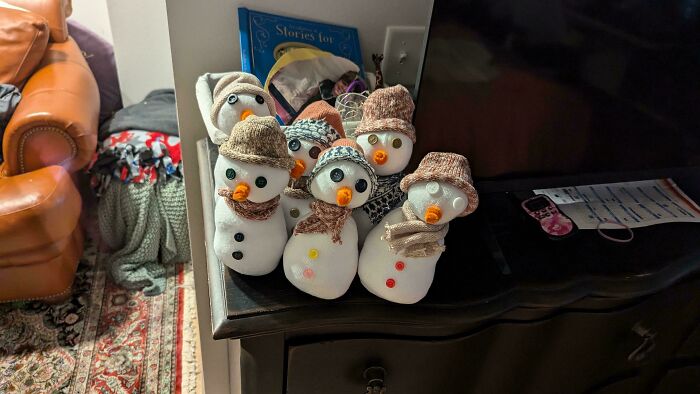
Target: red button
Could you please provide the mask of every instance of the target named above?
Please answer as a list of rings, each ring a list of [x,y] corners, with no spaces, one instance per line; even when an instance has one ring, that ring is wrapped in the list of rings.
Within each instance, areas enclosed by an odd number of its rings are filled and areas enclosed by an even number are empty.
[[[405,263],[401,261],[399,261],[395,263],[395,266],[396,270],[401,271],[403,271],[405,268]]]
[[[386,284],[387,287],[390,288],[394,288],[396,283],[395,280],[390,278],[391,279],[387,279]]]

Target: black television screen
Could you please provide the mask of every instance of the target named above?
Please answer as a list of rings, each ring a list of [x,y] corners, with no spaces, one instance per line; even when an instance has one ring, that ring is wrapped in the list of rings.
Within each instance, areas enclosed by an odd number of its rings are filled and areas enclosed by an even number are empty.
[[[475,179],[485,181],[554,177],[596,173],[618,174],[620,180],[643,178],[652,171],[663,176],[663,169],[700,167],[700,0],[435,0],[419,86],[415,119],[418,135],[417,156],[436,150],[451,150],[469,157]]]

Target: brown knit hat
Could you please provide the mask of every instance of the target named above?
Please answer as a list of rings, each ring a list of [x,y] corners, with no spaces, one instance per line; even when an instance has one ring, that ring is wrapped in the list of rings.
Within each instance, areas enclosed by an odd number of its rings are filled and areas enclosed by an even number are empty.
[[[392,131],[402,133],[409,137],[414,144],[416,141],[415,127],[411,123],[415,107],[410,93],[403,85],[397,85],[392,87],[378,89],[368,96],[363,105],[363,114],[362,119],[359,124],[354,133],[355,136],[372,132],[387,131]]]
[[[271,114],[275,115],[276,111],[273,99],[262,87],[261,83],[254,75],[243,72],[233,72],[221,78],[214,88],[213,95],[213,102],[210,114],[212,122],[216,125],[219,112],[228,99],[231,94],[242,94],[259,95],[263,98],[269,109]],[[229,130],[221,130],[227,132]]]
[[[253,115],[238,123],[234,127],[228,140],[220,146],[219,153],[225,157],[253,164],[270,166],[290,170],[294,167],[295,161],[288,155],[286,147],[286,140],[276,119],[272,116],[258,117]]]
[[[479,203],[479,198],[476,189],[474,188],[468,161],[464,156],[455,153],[435,152],[430,152],[421,161],[416,171],[404,177],[400,183],[400,187],[403,192],[407,192],[409,187],[415,183],[425,181],[447,182],[462,190],[468,197],[468,206],[460,216],[465,216],[473,212],[477,207]]]

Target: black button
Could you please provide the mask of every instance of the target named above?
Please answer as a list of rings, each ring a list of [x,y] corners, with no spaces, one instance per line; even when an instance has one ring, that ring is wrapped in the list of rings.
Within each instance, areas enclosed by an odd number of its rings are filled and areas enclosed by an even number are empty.
[[[398,149],[402,146],[402,140],[399,138],[397,138],[393,140],[392,144],[393,148]]]
[[[337,183],[338,182],[342,181],[344,178],[344,173],[341,169],[337,168],[336,168],[331,171],[330,176],[331,180]]]
[[[291,151],[297,151],[300,149],[301,145],[299,140],[297,139],[293,139],[289,141],[288,146]]]
[[[293,209],[290,209],[290,216],[293,218],[298,218],[300,216],[300,212],[299,209],[295,208],[291,208]]]
[[[256,95],[255,99],[258,104],[262,104],[266,102],[265,101],[263,97],[259,95]]]
[[[236,177],[236,173],[234,169],[230,168],[226,170],[226,177],[230,180],[232,180]]]
[[[321,151],[321,150],[319,147],[315,146],[309,149],[309,156],[313,159],[317,159]]]
[[[235,241],[240,242],[244,241],[244,234],[239,232],[240,233],[236,233],[234,236]]]
[[[238,100],[238,98],[236,94],[232,94],[228,96],[227,100],[229,104],[235,104]]]
[[[264,177],[261,176],[256,178],[255,183],[258,188],[263,188],[267,185],[267,181],[265,177]]]
[[[367,181],[363,179],[359,179],[356,183],[355,185],[355,189],[359,192],[361,193],[365,191],[366,191],[368,184],[367,186]]]
[[[236,260],[241,260],[243,257],[243,253],[240,251],[236,251],[232,253],[232,257]]]

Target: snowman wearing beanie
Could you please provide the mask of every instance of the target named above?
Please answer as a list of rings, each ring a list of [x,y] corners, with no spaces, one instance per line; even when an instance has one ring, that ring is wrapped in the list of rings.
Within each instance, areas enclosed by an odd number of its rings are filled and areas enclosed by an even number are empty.
[[[334,299],[343,295],[349,288],[357,272],[358,256],[358,240],[357,227],[351,215],[353,209],[361,206],[376,189],[376,177],[373,169],[365,159],[362,150],[354,141],[347,139],[339,139],[331,147],[320,154],[318,161],[309,176],[309,190],[316,200],[311,203],[311,212],[298,222],[284,250],[283,260],[285,276],[297,288],[314,296],[325,299]]]
[[[361,208],[354,211],[353,216],[357,222],[361,245],[372,227],[378,224],[388,212],[401,205],[405,199],[405,195],[400,189],[399,185],[404,176],[403,171],[410,161],[416,139],[415,127],[411,124],[415,106],[408,90],[402,84],[391,87],[378,89],[369,95],[363,106],[363,117],[354,134],[357,142],[364,150],[366,159],[374,169],[378,177],[378,187],[376,192]]]
[[[218,159],[215,168],[223,178],[223,185],[217,190],[218,198],[215,208],[215,225],[214,250],[219,260],[228,267],[241,274],[258,276],[268,274],[277,267],[287,239],[282,211],[279,207],[280,194],[288,183],[290,170],[294,167],[294,160],[287,154],[285,137],[276,119],[270,116],[264,117],[250,116],[235,125],[229,138],[220,146]]]
[[[444,238],[448,231],[448,222],[459,216],[465,216],[473,212],[478,205],[479,199],[472,182],[468,161],[465,157],[452,153],[433,152],[426,155],[415,172],[406,176],[401,182],[400,187],[407,195],[407,201],[399,208],[392,211],[368,234],[360,255],[358,273],[362,283],[370,292],[389,301],[405,304],[413,304],[425,297],[432,283],[436,264],[445,249]]]
[[[295,166],[291,173],[291,180],[289,185],[285,190],[281,198],[287,229],[290,234],[299,219],[309,213],[313,197],[308,190],[308,178],[318,159],[321,151],[328,149],[332,143],[345,136],[340,114],[337,110],[324,101],[316,101],[305,108],[291,125],[284,129],[288,152],[295,161]]]
[[[213,144],[220,145],[227,140],[234,126],[251,115],[262,116],[274,116],[276,112],[273,99],[263,88],[261,83],[254,75],[243,72],[232,72],[219,80],[212,93],[213,102],[210,111],[210,119],[215,129],[208,132]]]

